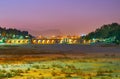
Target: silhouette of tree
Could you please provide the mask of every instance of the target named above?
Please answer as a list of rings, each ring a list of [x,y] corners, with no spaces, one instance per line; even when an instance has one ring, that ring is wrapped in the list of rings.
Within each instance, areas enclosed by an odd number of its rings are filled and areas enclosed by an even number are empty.
[[[19,39],[21,35],[23,38],[33,38],[33,36],[32,35],[27,32],[29,31],[21,31],[14,28],[15,29],[11,28],[8,28],[8,29],[0,27],[0,36],[2,37],[6,37],[8,39],[13,39],[14,38]]]
[[[120,24],[116,23],[111,23],[113,24],[104,25],[100,28],[96,29],[95,31],[90,33],[84,37],[84,39],[89,40],[94,38],[97,39],[104,39],[112,37],[115,37],[116,38],[114,42],[119,44],[120,42]]]

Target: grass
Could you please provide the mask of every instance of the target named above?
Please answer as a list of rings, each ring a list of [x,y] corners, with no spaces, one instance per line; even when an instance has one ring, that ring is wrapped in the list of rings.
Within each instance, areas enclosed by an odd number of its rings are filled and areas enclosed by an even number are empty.
[[[88,57],[90,58],[59,58],[48,60],[27,61],[24,61],[24,63],[21,63],[21,61],[18,60],[18,62],[20,62],[20,64],[16,63],[17,64],[13,63],[6,64],[8,63],[2,63],[0,66],[1,67],[0,74],[0,78],[19,79],[110,79],[112,76],[112,79],[119,79],[120,77],[120,63],[119,58],[115,59],[111,57],[107,58],[105,57],[95,58],[91,57],[93,58]]]
[[[15,47],[1,47],[0,50],[0,79],[112,79],[119,79],[120,77],[120,55],[117,55],[117,53],[103,53],[103,51],[101,55],[101,53],[74,53],[76,54],[70,53],[66,53],[61,51],[56,53],[56,52],[51,53],[53,52],[43,51],[41,50],[39,51],[35,49],[26,49],[25,47],[25,51],[23,48]],[[66,51],[69,52],[71,51]]]

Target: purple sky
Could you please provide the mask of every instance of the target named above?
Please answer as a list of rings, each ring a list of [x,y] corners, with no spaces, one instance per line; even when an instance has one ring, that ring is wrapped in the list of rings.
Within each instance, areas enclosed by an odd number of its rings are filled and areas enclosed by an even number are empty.
[[[6,27],[12,27],[24,30],[28,30],[29,31],[33,34],[35,35],[37,32],[37,35],[41,33],[42,32],[49,30],[49,31],[53,29],[57,31],[59,30],[60,31],[64,34],[70,34],[75,35],[73,34],[79,35],[83,33],[85,33],[85,34],[94,30],[100,26],[104,24],[113,23],[111,22],[116,22],[120,23],[120,0],[0,0],[0,25]]]

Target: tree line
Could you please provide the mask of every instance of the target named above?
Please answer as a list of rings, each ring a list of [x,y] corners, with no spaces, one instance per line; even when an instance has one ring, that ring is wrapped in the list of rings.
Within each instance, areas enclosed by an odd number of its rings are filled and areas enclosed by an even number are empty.
[[[82,38],[88,40],[95,39],[105,39],[113,37],[115,37],[115,41],[114,39],[113,43],[120,44],[120,24],[116,23],[112,23],[112,24],[103,25],[102,27],[96,29],[95,31],[91,32],[87,35]]]
[[[6,29],[8,28],[4,28],[0,27],[0,38],[12,39],[15,38],[13,39],[17,38],[16,39],[22,38],[26,39],[24,38],[32,38],[33,36],[32,35],[27,32],[29,31],[23,31],[13,28],[15,29],[11,28]]]

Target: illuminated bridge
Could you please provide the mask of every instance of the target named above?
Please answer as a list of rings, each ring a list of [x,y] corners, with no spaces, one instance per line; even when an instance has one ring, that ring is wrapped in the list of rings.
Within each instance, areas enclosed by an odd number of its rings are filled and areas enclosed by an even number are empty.
[[[96,42],[95,40],[83,40],[79,38],[63,37],[65,38],[61,37],[63,38],[48,38],[50,39],[46,38],[41,38],[27,39],[10,39],[6,40],[6,43],[9,44],[90,44]]]
[[[30,39],[9,39],[5,41],[7,42],[5,43],[10,44],[27,44],[31,43]]]
[[[69,39],[66,38],[62,39],[10,39],[6,40],[6,43],[9,44],[78,44],[81,42],[79,40],[75,39]]]

